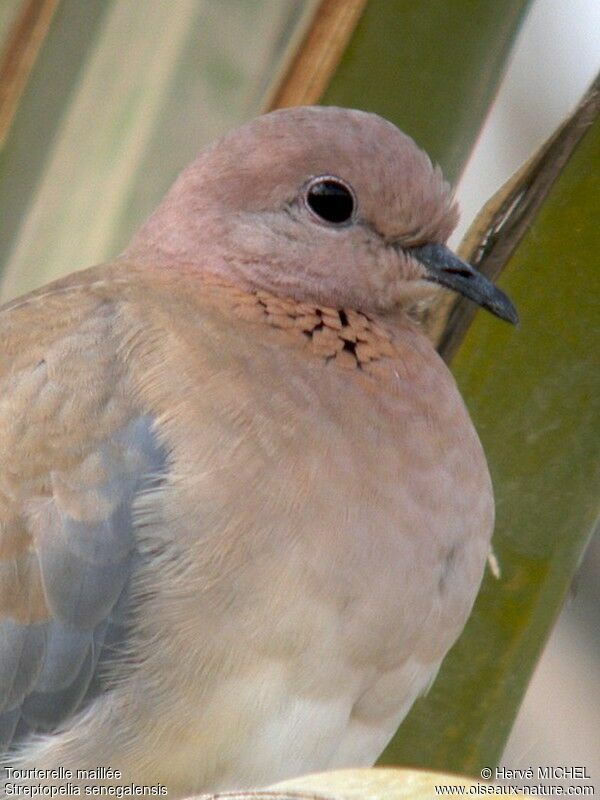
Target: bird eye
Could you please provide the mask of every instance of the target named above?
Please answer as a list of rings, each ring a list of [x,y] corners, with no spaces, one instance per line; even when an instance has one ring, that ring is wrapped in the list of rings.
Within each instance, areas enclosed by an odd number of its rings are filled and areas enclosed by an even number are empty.
[[[311,211],[321,220],[331,224],[338,225],[348,222],[352,217],[355,206],[355,199],[351,188],[338,178],[327,176],[313,179],[308,186],[306,192],[306,202]]]

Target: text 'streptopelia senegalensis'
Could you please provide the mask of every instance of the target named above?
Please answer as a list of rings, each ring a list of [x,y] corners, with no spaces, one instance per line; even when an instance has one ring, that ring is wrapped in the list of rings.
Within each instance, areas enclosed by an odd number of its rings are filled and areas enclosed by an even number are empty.
[[[517,320],[509,299],[444,245],[458,218],[449,188],[425,154],[393,125],[372,114],[343,109],[306,107],[274,112],[243,126],[204,151],[184,172],[123,254],[114,261],[68,276],[0,309],[0,738],[12,767],[117,768],[125,783],[165,785],[173,798],[199,791],[263,785],[302,772],[373,764],[416,698],[427,689],[470,612],[484,570],[493,524],[493,496],[484,454],[453,378],[407,310],[442,286],[456,290],[504,319]]]

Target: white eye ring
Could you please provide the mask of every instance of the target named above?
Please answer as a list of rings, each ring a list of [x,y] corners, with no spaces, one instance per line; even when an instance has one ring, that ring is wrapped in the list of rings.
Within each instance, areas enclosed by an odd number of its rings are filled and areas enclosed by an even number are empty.
[[[304,191],[304,198],[305,204],[312,216],[320,222],[337,227],[349,224],[353,221],[357,205],[355,195],[351,186],[337,176],[329,175],[322,175],[312,178],[306,185]]]

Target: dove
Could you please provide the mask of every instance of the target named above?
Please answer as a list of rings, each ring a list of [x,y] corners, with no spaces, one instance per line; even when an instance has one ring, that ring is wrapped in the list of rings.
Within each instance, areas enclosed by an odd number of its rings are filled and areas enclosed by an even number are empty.
[[[507,296],[445,246],[458,217],[451,190],[425,153],[391,123],[371,113],[331,107],[299,107],[262,115],[210,145],[181,175],[120,256],[45,286],[2,307],[0,319],[0,734],[6,782],[57,784],[70,774],[71,793],[89,783],[89,769],[109,782],[159,787],[171,796],[260,786],[307,772],[373,764],[418,696],[426,691],[469,616],[483,573],[493,527],[493,493],[484,453],[455,381],[415,319],[414,308],[444,289],[456,291],[505,320],[516,322],[516,311]]]

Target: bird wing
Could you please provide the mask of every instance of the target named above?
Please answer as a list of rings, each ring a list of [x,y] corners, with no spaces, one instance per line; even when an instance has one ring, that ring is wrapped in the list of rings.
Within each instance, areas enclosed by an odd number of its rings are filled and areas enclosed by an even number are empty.
[[[136,497],[159,481],[165,465],[165,452],[156,439],[152,417],[137,409],[126,388],[126,372],[114,337],[115,299],[100,290],[100,278],[92,269],[0,308],[0,753],[31,732],[50,732],[106,688],[107,663],[127,639],[128,587],[137,556],[134,533]]]

